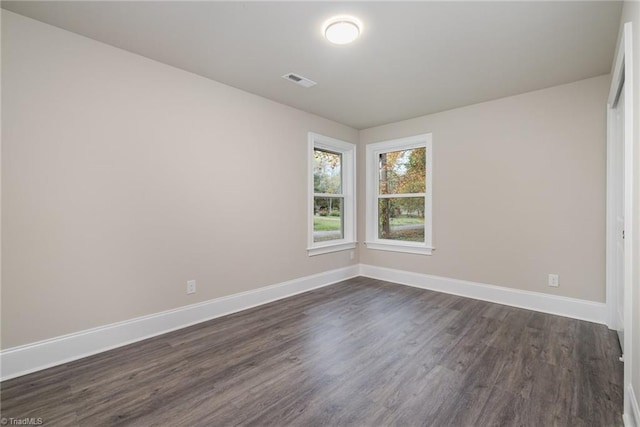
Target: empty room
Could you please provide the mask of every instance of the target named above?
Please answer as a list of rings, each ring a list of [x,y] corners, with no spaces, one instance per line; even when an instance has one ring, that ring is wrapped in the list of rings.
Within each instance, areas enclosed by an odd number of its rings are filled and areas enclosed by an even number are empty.
[[[220,1],[1,1],[1,150],[0,421],[2,425],[90,426],[640,426],[640,1],[224,2]]]

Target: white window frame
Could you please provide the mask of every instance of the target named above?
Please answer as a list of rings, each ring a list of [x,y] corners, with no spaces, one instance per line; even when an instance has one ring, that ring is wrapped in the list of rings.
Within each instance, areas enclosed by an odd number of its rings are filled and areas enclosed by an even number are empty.
[[[308,136],[308,228],[308,255],[311,256],[356,248],[356,189],[355,184],[356,162],[356,148],[355,144],[310,132]],[[313,167],[314,150],[316,148],[341,154],[341,162],[342,192],[339,196],[343,198],[342,208],[343,238],[334,240],[319,242],[314,242],[314,197],[318,196],[329,197],[336,197],[336,194],[316,194],[314,190]]]
[[[432,133],[374,143],[366,145],[366,238],[365,243],[368,249],[410,253],[426,255],[431,255],[434,249],[432,245],[433,221],[432,209],[433,179],[432,166],[433,162],[432,143]],[[426,170],[426,183],[424,196],[425,202],[425,242],[414,242],[385,239],[379,239],[379,233],[378,203],[379,197],[379,154],[412,149],[423,147],[427,150],[425,154]],[[412,196],[422,197],[423,193],[413,193]]]

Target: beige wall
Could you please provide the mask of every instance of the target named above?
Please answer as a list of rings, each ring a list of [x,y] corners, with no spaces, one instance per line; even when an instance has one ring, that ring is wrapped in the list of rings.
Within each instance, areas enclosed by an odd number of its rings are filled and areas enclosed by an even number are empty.
[[[359,161],[363,166],[365,145],[374,142],[432,132],[434,156],[434,255],[426,256],[360,249],[360,262],[367,264],[600,302],[605,299],[605,174],[606,104],[609,76],[595,78],[360,131]],[[359,178],[359,236],[364,237],[364,171],[361,167]],[[560,274],[560,288],[547,287],[548,273]]]
[[[633,62],[634,122],[633,126],[634,144],[634,168],[635,174],[633,180],[636,186],[635,194],[634,213],[635,221],[632,239],[634,259],[633,264],[633,290],[632,347],[632,359],[631,379],[636,399],[640,399],[640,195],[640,78],[640,2],[634,1],[624,2],[621,23],[632,22],[633,36],[632,44],[633,48]],[[640,405],[640,400],[635,404]],[[639,424],[640,420],[636,420]]]
[[[309,258],[306,253],[306,178],[306,133],[311,131],[359,143],[359,240],[364,240],[364,144],[431,131],[434,137],[434,242],[437,249],[432,257],[363,250],[359,255],[363,263],[604,302],[604,231],[605,103],[609,80],[606,76],[361,131],[355,130],[9,12],[2,11],[2,349],[264,286],[352,264],[348,251]],[[547,273],[560,273],[560,289],[546,287]],[[198,294],[186,296],[185,287],[188,279],[198,280]]]
[[[348,251],[308,258],[306,251],[306,164],[308,130],[356,143],[356,130],[3,10],[2,15],[2,232],[2,349],[252,289],[352,264]],[[186,280],[197,279],[198,293],[186,296]]]

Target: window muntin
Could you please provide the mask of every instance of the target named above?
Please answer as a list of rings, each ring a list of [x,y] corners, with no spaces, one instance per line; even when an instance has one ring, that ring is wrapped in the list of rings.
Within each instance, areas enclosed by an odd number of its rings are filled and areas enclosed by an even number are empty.
[[[314,147],[313,156],[314,204],[313,231],[313,241],[318,242],[344,239],[343,208],[342,210],[344,196],[342,192],[343,185],[342,168],[342,154]]]
[[[310,161],[310,179],[309,242],[308,251],[310,255],[355,248],[355,145],[350,143],[316,134],[309,133]]]
[[[432,231],[431,198],[432,189],[431,176],[431,134],[412,137],[367,145],[367,248],[426,254],[430,254],[432,249],[431,235]]]
[[[378,238],[381,239],[424,242],[424,226],[426,175],[426,147],[417,147],[411,149],[378,153],[379,165],[378,178]]]

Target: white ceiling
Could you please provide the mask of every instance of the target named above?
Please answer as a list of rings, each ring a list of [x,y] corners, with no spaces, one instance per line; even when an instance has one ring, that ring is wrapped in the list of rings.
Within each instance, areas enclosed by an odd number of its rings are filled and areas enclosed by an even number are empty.
[[[621,3],[609,1],[533,2],[174,2],[29,1],[2,1],[3,8],[262,96],[360,129],[605,74],[610,71],[621,12]],[[351,45],[335,46],[323,39],[320,28],[324,20],[336,14],[356,15],[364,22],[363,36]],[[305,89],[279,77],[291,71],[318,82],[316,86]]]

